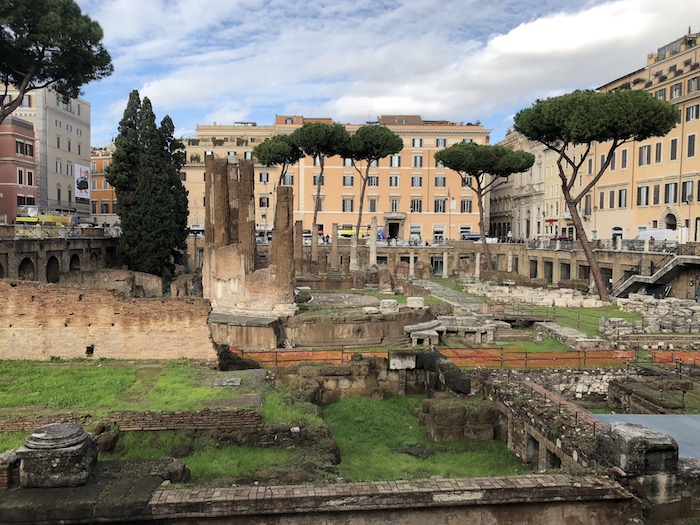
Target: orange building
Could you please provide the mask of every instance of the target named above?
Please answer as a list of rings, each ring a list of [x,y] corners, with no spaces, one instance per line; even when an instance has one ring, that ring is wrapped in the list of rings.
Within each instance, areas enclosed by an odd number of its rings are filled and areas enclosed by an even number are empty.
[[[91,154],[90,177],[90,194],[91,216],[94,223],[101,226],[110,226],[119,223],[119,217],[117,214],[117,201],[115,189],[106,181],[105,170],[111,163],[112,158],[113,146],[103,149],[93,149]]]
[[[38,197],[36,152],[34,127],[30,122],[10,116],[0,124],[0,224],[12,224],[15,220],[18,206],[36,205]]]

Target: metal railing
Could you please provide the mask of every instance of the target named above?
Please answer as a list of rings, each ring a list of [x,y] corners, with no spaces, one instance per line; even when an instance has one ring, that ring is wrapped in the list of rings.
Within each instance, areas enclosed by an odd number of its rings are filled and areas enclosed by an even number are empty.
[[[15,231],[11,238],[20,239],[40,239],[61,238],[66,239],[86,237],[119,237],[122,229],[118,226],[112,226],[101,228],[95,228],[91,227],[85,228],[77,225],[69,226],[42,225],[38,224],[33,225],[25,224],[17,224],[13,225],[8,225]],[[95,232],[101,232],[103,235],[95,235]]]

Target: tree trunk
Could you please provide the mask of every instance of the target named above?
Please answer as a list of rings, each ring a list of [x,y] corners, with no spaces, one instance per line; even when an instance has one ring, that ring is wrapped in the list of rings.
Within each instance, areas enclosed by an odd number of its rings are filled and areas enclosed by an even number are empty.
[[[601,300],[605,302],[609,301],[609,295],[601,274],[600,267],[593,253],[593,250],[589,242],[579,214],[576,205],[572,200],[571,194],[566,187],[562,187],[564,198],[571,215],[577,235],[577,237],[581,244],[584,253],[589,264],[589,269],[592,276]]]
[[[485,225],[482,195],[482,191],[480,185],[477,181],[477,190],[476,190],[478,202],[479,216],[479,220],[480,236],[484,253],[486,265],[489,270],[492,270],[493,268],[491,256],[486,238]]]
[[[370,163],[368,161],[367,171],[364,177],[361,176],[362,180],[362,185],[361,189],[359,206],[358,213],[358,217],[356,225],[355,235],[359,238],[361,224],[361,220],[363,212],[364,199],[368,178],[369,167]]]

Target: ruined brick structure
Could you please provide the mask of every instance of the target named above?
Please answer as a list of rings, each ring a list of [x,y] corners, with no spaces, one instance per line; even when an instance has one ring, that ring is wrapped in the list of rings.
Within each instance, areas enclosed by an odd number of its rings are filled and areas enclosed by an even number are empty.
[[[275,237],[271,248],[269,265],[265,268],[256,268],[255,220],[253,187],[254,181],[254,169],[251,161],[229,163],[228,159],[216,159],[209,155],[206,159],[206,204],[205,243],[203,277],[204,296],[210,300],[214,312],[240,316],[274,317],[278,318],[292,316],[296,312],[293,277],[294,273],[292,207],[292,187],[281,186],[276,189],[277,193],[275,216]]]

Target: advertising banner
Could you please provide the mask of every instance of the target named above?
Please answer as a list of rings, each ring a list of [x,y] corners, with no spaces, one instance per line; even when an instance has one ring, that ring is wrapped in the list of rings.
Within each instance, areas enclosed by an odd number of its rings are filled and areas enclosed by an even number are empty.
[[[78,203],[90,203],[90,168],[87,166],[83,166],[75,164],[74,168],[75,178],[75,201]]]

